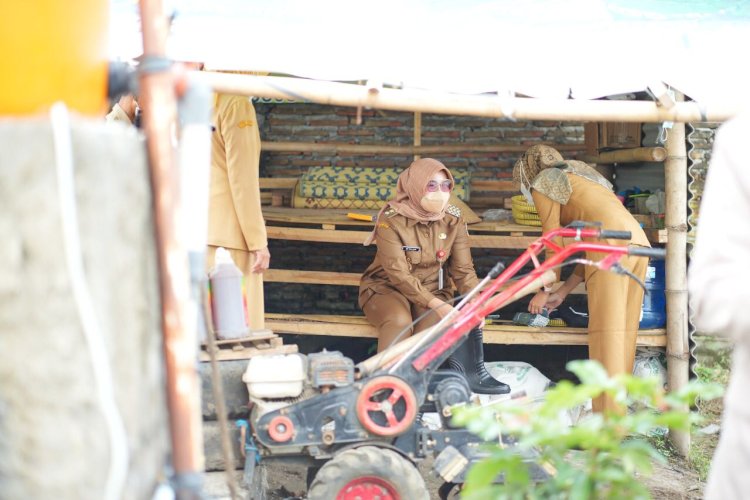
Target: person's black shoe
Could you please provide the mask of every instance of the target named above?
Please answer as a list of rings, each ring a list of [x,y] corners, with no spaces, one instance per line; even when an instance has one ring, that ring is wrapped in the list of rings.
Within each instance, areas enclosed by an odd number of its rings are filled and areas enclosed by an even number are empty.
[[[483,346],[483,333],[481,329],[475,327],[469,334],[458,349],[450,356],[446,362],[448,368],[455,370],[464,374],[469,384],[471,391],[478,394],[506,394],[510,392],[510,386],[499,381],[492,377],[488,372],[484,363]]]

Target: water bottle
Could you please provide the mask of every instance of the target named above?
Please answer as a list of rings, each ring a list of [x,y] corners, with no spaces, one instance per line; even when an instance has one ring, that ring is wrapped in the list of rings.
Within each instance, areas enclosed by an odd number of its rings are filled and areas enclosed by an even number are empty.
[[[218,339],[232,339],[245,337],[249,336],[248,319],[245,298],[245,288],[243,274],[233,261],[229,252],[224,248],[217,248],[215,255],[215,264],[209,274],[210,299],[214,331]]]

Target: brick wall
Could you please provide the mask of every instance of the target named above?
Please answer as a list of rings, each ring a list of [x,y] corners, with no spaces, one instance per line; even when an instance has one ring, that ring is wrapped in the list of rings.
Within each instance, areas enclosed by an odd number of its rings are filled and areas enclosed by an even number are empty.
[[[256,105],[262,140],[267,141],[290,142],[330,142],[371,145],[407,146],[413,144],[413,113],[369,110],[362,110],[362,124],[356,125],[356,108],[328,106],[313,104],[258,104]],[[422,118],[422,145],[435,145],[463,143],[469,145],[515,144],[529,146],[542,141],[561,144],[583,144],[583,123],[553,121],[517,122],[488,118],[426,114]],[[261,175],[269,177],[299,176],[310,166],[324,165],[380,167],[406,167],[412,160],[411,156],[386,155],[334,156],[300,151],[292,153],[262,153]],[[469,146],[463,153],[433,155],[451,168],[469,168],[474,179],[510,179],[513,164],[520,153],[474,153]]]

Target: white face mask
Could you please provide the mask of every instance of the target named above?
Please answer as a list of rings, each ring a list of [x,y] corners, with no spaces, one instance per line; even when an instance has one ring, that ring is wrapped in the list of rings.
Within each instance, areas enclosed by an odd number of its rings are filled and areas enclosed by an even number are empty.
[[[520,189],[521,192],[529,204],[534,204],[533,198],[530,190],[522,183]]]
[[[448,192],[439,191],[433,192],[428,192],[420,201],[421,207],[425,210],[432,213],[439,213],[443,211],[447,205],[450,195]]]
[[[526,186],[526,182],[528,179],[526,175],[525,170],[522,164],[522,168],[520,170],[520,177],[521,183],[520,190],[522,194],[525,198],[529,204],[534,204],[533,198],[529,187]]]

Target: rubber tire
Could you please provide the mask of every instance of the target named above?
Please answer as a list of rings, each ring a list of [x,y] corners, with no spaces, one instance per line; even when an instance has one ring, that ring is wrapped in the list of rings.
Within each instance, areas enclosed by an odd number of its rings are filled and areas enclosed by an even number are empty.
[[[414,465],[400,455],[393,451],[373,446],[367,446],[344,451],[329,461],[318,471],[308,493],[308,500],[335,500],[341,489],[351,481],[362,476],[376,476],[389,482],[403,500],[429,500],[429,496],[424,480]]]

